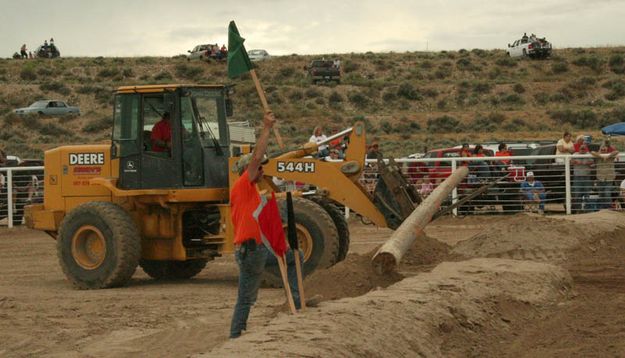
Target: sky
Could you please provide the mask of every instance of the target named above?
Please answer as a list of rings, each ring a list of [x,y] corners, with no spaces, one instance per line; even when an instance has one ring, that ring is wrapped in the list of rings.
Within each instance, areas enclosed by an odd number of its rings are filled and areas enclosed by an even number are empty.
[[[306,1],[294,0],[106,0],[40,0],[0,0],[0,57],[9,57],[25,43],[30,51],[53,37],[63,56],[172,56],[185,53],[196,45],[207,43],[227,44],[227,27],[230,20],[235,20],[241,34],[246,40],[246,49],[266,49],[271,55],[345,53],[370,51],[377,52],[436,51],[480,48],[485,49],[504,48],[527,32],[546,37],[556,48],[612,46],[625,45],[625,0],[428,0],[310,0]]]

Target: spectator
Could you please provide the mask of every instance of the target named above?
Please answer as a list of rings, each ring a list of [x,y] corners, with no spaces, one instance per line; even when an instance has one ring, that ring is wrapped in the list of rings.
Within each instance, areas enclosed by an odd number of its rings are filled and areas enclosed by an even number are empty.
[[[574,151],[575,153],[579,153],[580,152],[580,148],[584,143],[584,137],[586,137],[582,134],[581,134],[577,136],[575,141],[574,144]]]
[[[323,130],[322,126],[316,126],[313,131],[313,133],[310,138],[308,142],[313,142],[317,144],[319,144],[327,140],[327,137],[323,134]],[[318,150],[317,157],[321,158],[325,157],[329,155],[329,149],[328,144],[322,144],[318,146]]]
[[[471,153],[470,148],[468,143],[463,143],[461,148],[460,155],[462,157],[471,157]]]
[[[33,58],[32,52],[30,50],[28,53],[28,58],[31,59]]]
[[[469,161],[469,167],[475,171],[475,174],[478,179],[486,180],[490,179],[491,175],[490,174],[490,170],[488,162],[481,160],[475,161]],[[473,157],[485,157],[484,151],[482,145],[476,145],[473,151]]]
[[[427,174],[423,176],[422,180],[423,180],[419,188],[419,194],[423,197],[421,198],[425,198],[434,190],[434,186],[433,184],[430,180],[429,176]]]
[[[7,158],[6,154],[2,148],[0,148],[0,167],[2,167],[6,166],[7,162]]]
[[[526,202],[533,204],[538,204],[540,214],[544,214],[546,194],[544,187],[542,183],[534,178],[534,173],[530,171],[531,172],[527,172],[525,181],[521,183],[521,191],[523,195]]]
[[[498,151],[495,154],[496,157],[508,157],[512,156],[512,152],[510,151],[505,143],[500,143],[498,147]],[[502,170],[511,163],[511,159],[503,159],[499,161],[499,162],[503,168],[502,169]]]
[[[556,147],[556,155],[570,155],[575,153],[574,144],[572,141],[572,137],[571,132],[565,131],[562,138],[557,142]],[[565,161],[564,158],[556,158],[555,162],[563,165]]]
[[[169,153],[171,148],[171,127],[170,116],[169,112],[164,112],[160,121],[156,123],[152,129],[151,137],[152,147],[152,152],[165,152]]]
[[[221,52],[224,56],[227,56],[228,51],[226,46],[227,45],[223,44],[222,43]]]
[[[381,154],[380,150],[379,149],[379,144],[377,140],[374,140],[367,150],[366,159],[377,159]]]
[[[591,175],[592,171],[592,166],[594,162],[592,158],[575,158],[570,161],[573,167],[572,194],[572,205],[573,213],[579,213],[584,211],[583,206],[584,198],[588,198],[592,189],[592,183],[593,183]],[[580,154],[585,155],[589,153],[588,145],[584,143],[580,147]]]
[[[27,58],[28,58],[27,47],[26,49],[26,44],[23,44],[21,47],[20,51],[21,57],[22,59]]]
[[[328,156],[324,158],[324,160],[329,161],[333,161],[342,159],[340,156],[339,150],[335,149],[331,149]]]
[[[612,197],[614,189],[614,182],[616,177],[614,161],[618,153],[616,150],[610,151],[610,146],[608,140],[601,145],[599,152],[591,152],[592,156],[596,158],[596,171],[597,187],[600,196],[599,209],[611,208]]]

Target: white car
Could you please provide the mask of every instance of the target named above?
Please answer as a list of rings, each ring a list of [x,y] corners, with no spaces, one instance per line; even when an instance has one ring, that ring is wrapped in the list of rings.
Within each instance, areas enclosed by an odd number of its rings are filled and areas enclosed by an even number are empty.
[[[67,105],[66,102],[57,100],[40,100],[32,104],[28,107],[20,108],[14,110],[14,113],[20,115],[32,114],[49,115],[68,115],[72,116],[76,115],[80,115],[80,109],[77,107]]]
[[[546,58],[550,56],[552,49],[552,44],[544,38],[538,38],[533,34],[528,37],[525,33],[522,38],[508,45],[507,54],[511,57]]]
[[[187,56],[187,60],[205,60],[209,58],[209,55],[208,50],[209,50],[211,45],[205,44],[201,45],[199,45],[195,46],[192,50],[188,50],[189,55]]]
[[[254,49],[248,51],[248,56],[251,61],[259,61],[267,59],[271,57],[266,50],[260,49]]]

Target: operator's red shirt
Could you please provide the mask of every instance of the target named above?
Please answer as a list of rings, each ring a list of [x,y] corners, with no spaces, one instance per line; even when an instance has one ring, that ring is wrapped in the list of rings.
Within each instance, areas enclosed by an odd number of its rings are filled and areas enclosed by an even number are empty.
[[[171,142],[171,124],[169,120],[161,120],[155,124],[152,129],[151,135],[152,147],[152,151],[157,152],[166,152],[167,148],[156,145],[155,140],[161,140],[167,142]]]
[[[261,204],[261,200],[255,183],[251,182],[247,170],[235,181],[230,193],[231,216],[235,233],[234,240],[235,245],[240,244],[250,239],[255,239],[258,244],[262,243],[259,222],[254,218],[253,213],[258,209]]]

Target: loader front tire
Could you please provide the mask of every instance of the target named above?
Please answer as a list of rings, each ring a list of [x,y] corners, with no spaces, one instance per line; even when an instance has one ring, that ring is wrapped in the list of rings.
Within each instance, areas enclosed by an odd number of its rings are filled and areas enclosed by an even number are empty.
[[[141,253],[140,236],[134,223],[126,211],[117,205],[107,202],[90,202],[81,205],[70,212],[63,220],[61,224],[57,241],[57,255],[63,271],[70,282],[79,289],[96,289],[123,286],[131,278],[137,267]]]
[[[339,247],[338,233],[335,225],[330,215],[322,206],[310,200],[302,198],[294,197],[293,202],[297,233],[300,249],[304,253],[303,274],[305,277],[320,268],[328,268],[336,263]],[[267,286],[278,287],[281,285],[280,275],[277,262],[274,256],[270,255],[267,260],[265,277],[264,282]],[[286,203],[284,199],[278,202],[285,230],[286,230],[287,218]]]
[[[348,225],[342,212],[332,201],[320,196],[311,196],[310,199],[321,206],[331,217],[336,227],[338,234],[339,244],[336,263],[342,261],[346,258],[349,248],[350,240],[350,234]]]

